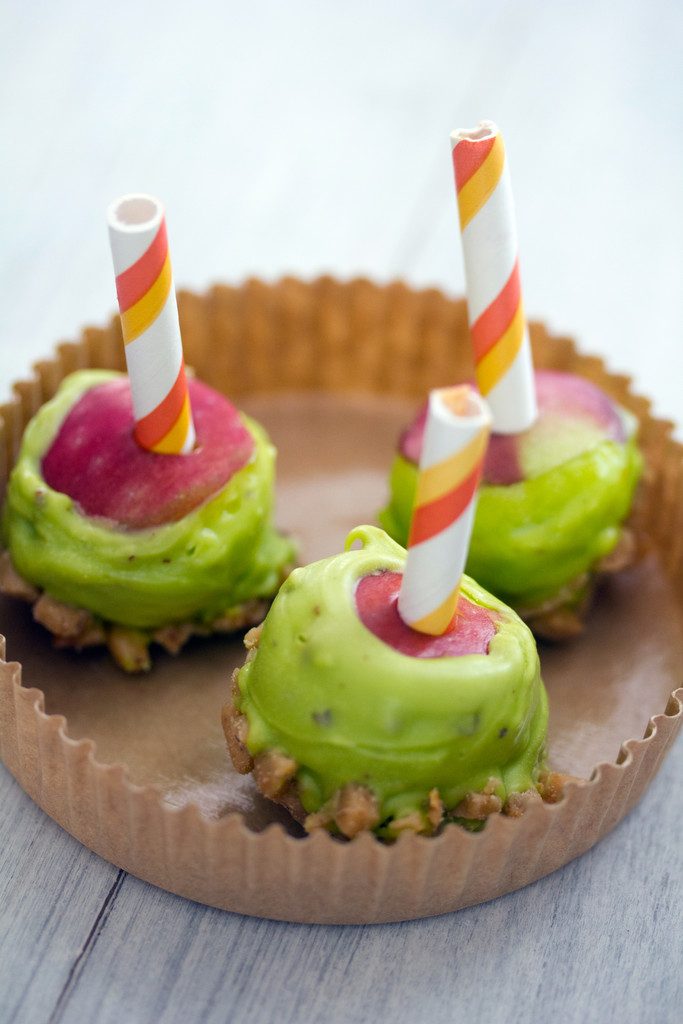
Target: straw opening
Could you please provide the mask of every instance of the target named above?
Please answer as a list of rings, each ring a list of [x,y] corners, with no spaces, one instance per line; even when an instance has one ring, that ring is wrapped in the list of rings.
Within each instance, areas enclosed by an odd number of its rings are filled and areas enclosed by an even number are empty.
[[[490,413],[484,398],[469,385],[460,385],[452,387],[437,389],[433,392],[433,401],[436,414],[442,419],[446,418],[450,420],[453,417],[483,426],[490,424]]]
[[[486,120],[480,122],[475,128],[467,129],[457,129],[451,133],[451,139],[455,141],[464,141],[477,142],[489,140],[498,134],[498,129],[494,122]]]
[[[145,230],[158,223],[163,215],[163,209],[159,201],[150,196],[142,194],[135,194],[122,197],[113,203],[109,209],[109,221],[112,226],[120,230],[135,231]]]

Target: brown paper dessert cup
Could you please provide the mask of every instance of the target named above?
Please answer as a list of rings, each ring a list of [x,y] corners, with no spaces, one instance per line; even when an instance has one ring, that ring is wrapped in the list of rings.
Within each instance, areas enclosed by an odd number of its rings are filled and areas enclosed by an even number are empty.
[[[0,661],[0,756],[24,789],[55,821],[104,858],[147,881],[203,903],[237,912],[302,922],[385,922],[443,913],[496,897],[542,877],[594,846],[636,804],[653,777],[680,724],[683,665],[683,447],[671,439],[671,424],[652,418],[648,401],[632,393],[628,379],[610,374],[598,358],[579,355],[570,339],[551,337],[541,324],[530,325],[536,365],[577,372],[593,380],[639,417],[647,468],[634,522],[648,549],[639,564],[601,586],[585,635],[570,643],[539,649],[551,704],[550,755],[552,768],[578,776],[558,804],[534,806],[519,820],[495,815],[477,835],[450,824],[434,839],[408,835],[387,846],[367,833],[348,843],[321,832],[306,837],[285,812],[261,798],[251,781],[235,774],[228,758],[219,719],[233,667],[244,659],[241,641],[223,637],[194,641],[175,659],[160,651],[150,676],[126,678],[101,651],[53,651],[47,633],[31,620],[30,607],[0,597],[0,622],[10,662]],[[397,435],[429,388],[471,376],[465,305],[433,290],[414,292],[399,282],[382,288],[362,279],[343,284],[325,277],[308,284],[288,278],[272,286],[253,280],[238,288],[218,286],[205,295],[179,294],[185,357],[196,373],[264,422],[279,448],[278,523],[299,536],[304,562],[338,551],[349,527],[374,519],[386,496],[387,476]],[[59,346],[56,357],[38,363],[32,380],[15,385],[15,399],[0,409],[0,491],[4,489],[26,422],[67,373],[79,367],[124,368],[118,317],[107,329],[86,328],[79,342]]]

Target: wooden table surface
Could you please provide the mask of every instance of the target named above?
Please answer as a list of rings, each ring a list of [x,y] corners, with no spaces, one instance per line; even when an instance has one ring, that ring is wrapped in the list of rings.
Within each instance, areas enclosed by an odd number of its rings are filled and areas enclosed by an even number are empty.
[[[683,233],[680,55],[683,41],[683,8],[672,0],[583,0],[562,4],[523,0],[344,3],[131,2],[109,4],[0,0],[0,397],[31,363],[87,322],[103,322],[116,303],[103,217],[106,204],[125,191],[146,190],[165,199],[177,283],[201,289],[214,280],[327,272],[463,290],[448,142],[449,129],[493,117],[505,131],[516,196],[527,310],[636,377],[660,413],[681,421]],[[42,814],[0,767],[0,1022],[226,1022],[506,1022],[667,1022],[680,1019],[682,743],[678,743],[639,807],[599,847],[550,877],[496,902],[432,920],[376,927],[311,927],[248,919],[195,905],[144,884],[97,858]]]

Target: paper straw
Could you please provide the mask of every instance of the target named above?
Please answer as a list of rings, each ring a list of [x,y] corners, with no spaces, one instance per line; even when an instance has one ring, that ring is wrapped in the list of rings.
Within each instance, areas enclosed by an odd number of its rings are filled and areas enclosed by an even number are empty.
[[[485,402],[469,384],[431,391],[408,546],[407,558],[398,603],[398,610],[405,623],[417,631],[439,636],[449,628],[456,610],[460,583],[466,560],[472,528],[476,496],[491,425],[491,416]]]
[[[483,120],[475,129],[454,131],[451,135],[452,152],[464,258],[468,311],[478,386],[491,408],[494,432],[508,434],[524,431],[532,425],[537,414],[532,358],[521,295],[516,224],[508,164],[502,137],[496,125]]]
[[[154,452],[166,454],[184,454],[194,449],[195,437],[184,364],[177,306],[170,262],[163,206],[156,198],[142,194],[121,197],[109,207],[107,217],[135,422],[135,437],[141,447]]]

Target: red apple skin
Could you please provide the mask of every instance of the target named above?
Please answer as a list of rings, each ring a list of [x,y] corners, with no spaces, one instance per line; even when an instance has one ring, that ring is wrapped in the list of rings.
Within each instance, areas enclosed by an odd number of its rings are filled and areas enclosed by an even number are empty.
[[[128,378],[123,377],[96,386],[83,394],[70,411],[42,462],[43,477],[50,487],[71,497],[84,515],[108,519],[124,529],[140,530],[178,521],[224,487],[234,474],[247,464],[254,452],[254,441],[235,408],[225,397],[200,381],[192,380],[188,382],[197,443],[193,453],[177,456],[152,453],[142,449],[133,437],[134,423]]]
[[[357,586],[355,596],[357,612],[362,623],[376,636],[399,653],[418,658],[454,657],[471,654],[487,654],[490,642],[496,631],[498,618],[496,613],[473,603],[461,595],[456,614],[447,632],[440,636],[432,636],[420,633],[405,624],[399,614],[397,605],[402,575],[390,570],[362,577]]]
[[[556,371],[536,370],[535,375],[539,416],[536,424],[529,430],[517,435],[491,434],[483,471],[483,482],[494,485],[505,485],[517,483],[527,478],[524,470],[525,458],[535,445],[553,445],[561,431],[566,440],[568,431],[581,430],[582,436],[594,435],[594,444],[604,440],[625,441],[624,424],[615,405],[604,392],[593,383],[575,375]],[[414,421],[404,432],[399,441],[399,451],[409,461],[418,465],[423,441],[427,409],[425,404]]]

